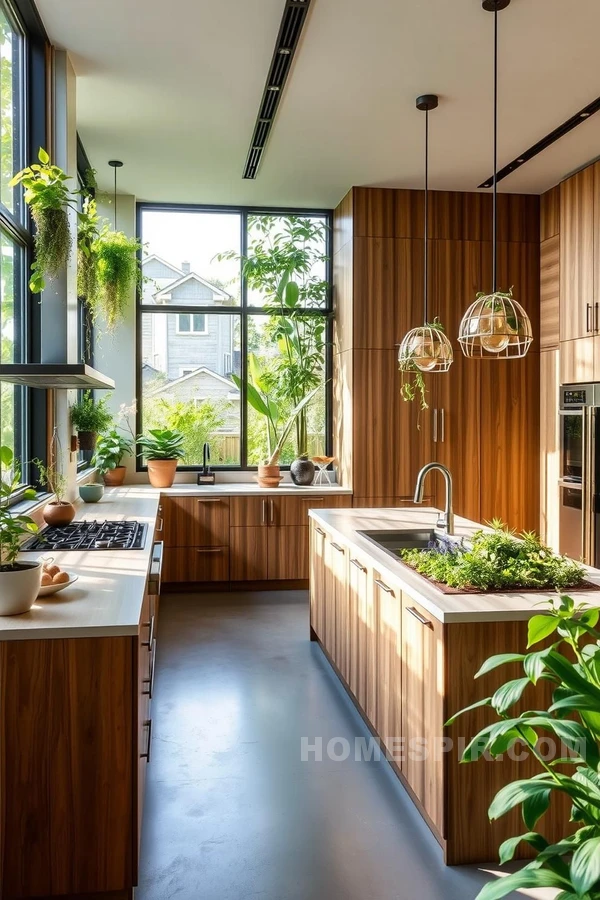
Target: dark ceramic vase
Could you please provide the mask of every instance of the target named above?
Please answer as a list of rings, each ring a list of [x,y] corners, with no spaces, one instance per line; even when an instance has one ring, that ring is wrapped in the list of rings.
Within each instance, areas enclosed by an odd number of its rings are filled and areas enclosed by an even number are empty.
[[[312,485],[315,475],[315,465],[306,455],[302,455],[291,463],[290,470],[290,475],[292,480],[295,485],[304,487]]]

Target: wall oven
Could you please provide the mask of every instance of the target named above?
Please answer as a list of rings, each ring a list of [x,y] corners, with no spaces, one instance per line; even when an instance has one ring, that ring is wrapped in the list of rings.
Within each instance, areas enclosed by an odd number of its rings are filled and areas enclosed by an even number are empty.
[[[600,507],[597,496],[597,488],[600,484],[599,458],[600,442],[598,407],[600,407],[600,383],[576,385],[565,385],[560,388],[560,472],[559,486],[560,496],[559,546],[560,552],[595,566],[600,562],[600,525],[598,518]]]

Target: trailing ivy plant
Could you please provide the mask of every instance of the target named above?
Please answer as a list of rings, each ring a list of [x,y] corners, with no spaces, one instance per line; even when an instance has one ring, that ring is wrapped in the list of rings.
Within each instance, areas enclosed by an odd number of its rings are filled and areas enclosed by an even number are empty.
[[[36,228],[34,240],[34,258],[31,268],[32,272],[29,284],[32,293],[38,293],[44,290],[47,279],[55,278],[67,264],[71,253],[72,243],[67,208],[74,208],[74,196],[66,185],[70,177],[59,167],[51,164],[49,154],[41,147],[38,153],[39,164],[33,164],[16,174],[9,183],[11,187],[22,184],[24,191],[24,199],[30,209]]]
[[[417,360],[422,354],[422,350],[416,342],[414,346],[405,346],[403,341],[399,355],[399,369],[401,373],[401,397],[406,402],[413,402],[418,398],[421,411],[429,408],[427,400],[427,389],[422,370],[417,364]],[[445,329],[439,318],[435,317],[432,322],[427,322],[422,326],[423,330],[428,328],[444,333]],[[417,427],[421,428],[419,421]]]
[[[508,681],[494,693],[453,716],[447,726],[470,709],[487,706],[496,713],[498,721],[485,727],[471,741],[464,751],[462,762],[469,763],[480,759],[486,752],[494,758],[503,754],[516,741],[523,743],[539,764],[540,772],[530,778],[513,782],[500,789],[489,807],[489,817],[492,822],[519,806],[526,831],[505,841],[499,851],[501,864],[512,860],[521,841],[527,843],[537,852],[535,859],[516,872],[486,885],[475,900],[498,900],[520,888],[552,887],[560,890],[555,900],[600,900],[600,632],[597,628],[600,610],[579,605],[566,595],[551,601],[549,614],[534,616],[528,623],[528,652],[492,656],[484,663],[475,677],[480,677],[504,664],[521,662],[524,673],[522,677]],[[552,845],[536,827],[557,793],[568,796],[572,805],[571,820],[576,828],[565,826],[565,836]],[[512,709],[529,685],[537,685],[541,678],[553,682],[553,698],[548,709],[527,710],[518,715]],[[559,746],[564,744],[572,755],[548,761],[536,748],[540,733],[549,733]],[[542,641],[547,642],[543,649],[529,650]],[[554,634],[558,639],[548,646],[547,641]]]

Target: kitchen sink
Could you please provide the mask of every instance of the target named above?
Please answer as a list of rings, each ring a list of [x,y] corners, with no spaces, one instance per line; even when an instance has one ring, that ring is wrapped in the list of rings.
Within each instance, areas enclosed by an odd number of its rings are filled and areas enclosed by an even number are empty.
[[[433,529],[423,528],[391,531],[357,531],[360,535],[393,557],[399,558],[401,551],[407,549],[426,549],[435,547],[440,545],[457,544],[459,539],[442,533]]]

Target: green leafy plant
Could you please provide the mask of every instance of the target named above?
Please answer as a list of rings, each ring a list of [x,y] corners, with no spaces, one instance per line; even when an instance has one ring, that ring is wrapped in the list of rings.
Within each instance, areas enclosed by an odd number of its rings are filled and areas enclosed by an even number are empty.
[[[272,311],[267,320],[266,335],[279,352],[263,362],[262,379],[271,398],[280,408],[297,409],[305,396],[324,385],[326,341],[326,321],[324,316],[306,314],[307,310],[323,309],[326,305],[330,285],[319,274],[328,257],[323,253],[326,225],[320,220],[302,216],[270,216],[260,215],[249,218],[249,254],[240,257],[233,252],[219,255],[219,259],[240,259],[243,264],[243,273],[251,290],[260,293],[264,307]],[[306,455],[308,450],[308,404],[301,406],[294,419],[297,456]]]
[[[551,549],[543,545],[534,532],[523,532],[518,540],[498,519],[491,523],[492,531],[478,530],[468,542],[443,542],[438,546],[423,550],[403,550],[400,554],[401,560],[432,580],[460,589],[469,588],[498,591],[514,588],[535,589],[563,589],[579,585],[584,580],[585,572],[581,565],[565,557],[554,554]]]
[[[92,459],[92,465],[96,467],[101,475],[122,465],[122,460],[125,455],[132,455],[134,450],[133,441],[120,432],[115,427],[108,432],[100,436],[97,441],[94,455]]]
[[[24,190],[24,198],[30,209],[36,228],[34,240],[35,256],[31,267],[32,273],[29,285],[32,293],[39,293],[44,289],[46,278],[53,279],[66,265],[70,255],[72,244],[67,211],[69,207],[74,208],[74,198],[66,183],[70,177],[59,167],[51,164],[49,154],[41,147],[38,154],[39,163],[33,164],[16,174],[10,182],[11,188],[22,183]]]
[[[112,415],[107,408],[107,398],[96,401],[90,391],[86,391],[81,400],[71,406],[70,411],[71,422],[75,430],[79,432],[104,432],[112,422]]]
[[[39,483],[48,490],[48,492],[55,495],[55,503],[62,504],[66,502],[65,497],[68,485],[68,480],[66,475],[61,472],[56,461],[55,453],[53,454],[47,465],[41,460],[35,457],[32,461],[38,470]]]
[[[180,459],[184,458],[184,451],[183,447],[184,437],[179,431],[162,429],[149,429],[148,434],[138,437],[137,442],[142,451],[138,455],[150,460]]]
[[[422,370],[417,363],[423,354],[422,346],[417,336],[412,344],[403,341],[399,354],[399,369],[401,373],[401,397],[406,402],[412,402],[419,398],[420,410],[425,410],[429,408],[427,400],[427,389]],[[432,329],[439,332],[445,332],[444,327],[437,316],[430,322],[426,322],[422,329]],[[421,427],[418,421],[417,427]]]
[[[83,209],[78,215],[77,260],[77,286],[78,296],[86,302],[92,314],[98,309],[98,284],[97,261],[95,251],[95,243],[98,239],[100,230],[100,218],[97,212],[96,200],[88,195],[83,202]]]
[[[13,451],[7,446],[0,446],[0,571],[12,571],[16,569],[16,560],[23,538],[27,535],[38,531],[38,527],[30,517],[10,511],[9,505],[15,491],[19,488],[21,481],[21,474],[14,457]],[[27,489],[23,494],[23,499],[35,499],[36,494],[33,489]]]
[[[520,805],[526,832],[504,841],[499,850],[501,864],[512,860],[521,841],[535,849],[536,857],[522,869],[484,887],[475,900],[497,900],[522,887],[552,887],[560,890],[556,900],[600,900],[600,632],[597,628],[600,610],[575,604],[571,597],[562,596],[552,601],[549,614],[534,616],[528,623],[528,650],[544,640],[547,646],[525,653],[503,654],[489,658],[476,674],[477,678],[505,664],[519,662],[523,665],[524,676],[507,682],[491,696],[456,714],[447,724],[451,724],[463,713],[475,707],[489,706],[500,720],[481,730],[466,747],[461,761],[466,763],[478,760],[487,752],[494,758],[506,752],[511,744],[518,741],[527,746],[540,765],[540,772],[531,778],[512,782],[499,791],[489,808],[489,817],[492,822]],[[565,837],[552,845],[535,828],[557,793],[568,797],[572,803],[571,821],[577,829],[565,827]],[[527,687],[538,683],[542,678],[553,683],[552,703],[547,710],[529,710],[516,715],[512,707],[520,701]],[[572,755],[552,760],[544,758],[536,748],[540,731],[548,733],[560,744],[566,745]],[[553,634],[559,638],[548,646],[548,640]]]
[[[278,465],[281,451],[291,432],[298,416],[309,404],[319,391],[319,387],[314,388],[300,400],[298,404],[294,407],[286,421],[282,421],[282,414],[280,408],[273,398],[270,392],[269,382],[260,368],[259,362],[254,354],[249,354],[248,361],[248,368],[249,376],[246,386],[248,401],[255,410],[265,418],[267,454],[265,460],[265,465],[271,466]],[[232,380],[241,391],[242,381],[236,374],[232,374]]]

